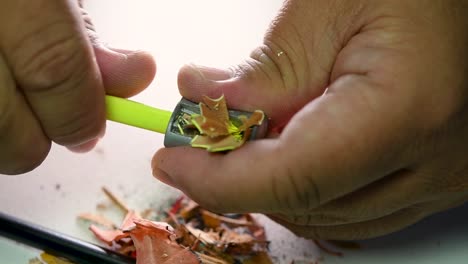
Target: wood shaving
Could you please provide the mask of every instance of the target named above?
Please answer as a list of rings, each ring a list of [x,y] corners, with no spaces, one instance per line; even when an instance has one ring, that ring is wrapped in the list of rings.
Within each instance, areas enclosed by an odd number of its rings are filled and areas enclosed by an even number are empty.
[[[121,254],[136,258],[136,264],[178,263],[183,264],[272,264],[268,249],[269,241],[266,240],[264,227],[258,225],[250,214],[232,214],[222,215],[211,212],[201,207],[195,202],[184,196],[177,199],[167,211],[165,222],[157,222],[142,218],[138,212],[129,208],[121,199],[106,188],[102,188],[114,205],[126,212],[126,216],[119,227],[103,216],[90,214],[80,214],[78,218],[87,220],[96,224],[91,224],[89,228],[96,238],[102,242],[110,249]],[[30,260],[29,264],[72,264],[72,263],[42,252],[41,256]],[[332,249],[321,241],[314,240],[318,247],[328,254],[342,257],[343,253]],[[359,244],[352,242],[347,242],[343,246],[343,242],[327,241],[340,248],[355,249],[359,248]],[[321,261],[295,260],[290,263],[303,263],[312,264],[321,263]],[[147,212],[155,212],[155,209],[146,209]]]
[[[95,224],[100,225],[104,227],[111,228],[115,228],[116,226],[112,221],[105,217],[104,216],[90,213],[83,213],[79,215],[78,214],[78,218],[83,220],[91,222]]]
[[[194,147],[204,148],[211,152],[215,152],[231,150],[238,148],[244,144],[246,140],[248,140],[251,134],[251,128],[254,126],[261,125],[265,117],[264,113],[259,110],[254,111],[249,117],[241,116],[234,122],[230,118],[226,102],[224,96],[214,99],[204,96],[203,101],[199,103],[200,111],[200,115],[194,115],[189,118],[184,118],[184,123],[192,125],[196,127],[200,134],[195,136],[191,142],[191,146]]]
[[[116,205],[123,211],[126,213],[128,213],[130,210],[128,206],[118,197],[113,194],[110,190],[105,187],[102,187],[102,190],[111,201]]]

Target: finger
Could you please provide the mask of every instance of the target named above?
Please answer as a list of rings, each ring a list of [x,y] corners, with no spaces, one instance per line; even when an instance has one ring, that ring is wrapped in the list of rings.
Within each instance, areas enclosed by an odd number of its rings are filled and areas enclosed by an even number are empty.
[[[384,177],[380,180],[366,186],[354,192],[327,203],[302,214],[280,215],[275,216],[279,218],[298,225],[327,226],[341,225],[368,221],[386,216],[408,207],[428,201],[437,198],[433,191],[429,187],[425,177],[419,173],[412,170],[405,169],[396,172]]]
[[[40,165],[47,155],[50,148],[50,141],[44,134],[39,123],[35,118],[28,105],[21,93],[16,89],[16,85],[12,77],[4,58],[0,54],[0,144],[1,148],[0,155],[0,174],[18,174],[27,172]]]
[[[466,194],[451,197],[450,199],[442,199],[414,205],[400,210],[384,217],[356,223],[327,226],[302,225],[289,222],[275,216],[270,216],[271,219],[287,228],[300,237],[329,240],[358,240],[374,238],[392,233],[403,229],[415,223],[428,216],[438,212],[446,210],[450,208],[462,205],[466,200]]]
[[[467,187],[464,180],[464,174],[459,172],[463,172],[466,167],[466,163],[457,161],[448,156],[442,158],[438,156],[436,160],[426,160],[421,164],[399,170],[389,175],[354,192],[329,202],[302,214],[277,215],[285,220],[300,225],[333,225],[346,224],[366,221],[383,217],[393,213],[404,208],[419,204],[431,202],[438,200],[444,201],[457,199],[460,195],[464,196],[467,192]],[[458,146],[452,145],[451,152],[457,151],[457,148],[463,148],[463,144]],[[458,173],[449,173],[447,168]]]
[[[274,140],[264,140],[253,144],[249,144],[235,151],[225,154],[208,154],[203,150],[188,147],[161,149],[155,154],[152,161],[153,173],[157,178],[166,183],[180,189],[203,206],[214,211],[223,212],[244,212],[261,209],[272,212],[277,209],[270,206],[276,202],[276,195],[269,180],[271,175],[277,175],[282,168],[278,166],[272,166],[264,167],[261,161],[272,158],[273,154],[264,155],[270,153],[278,153],[277,145]],[[248,153],[250,159],[240,158]],[[258,199],[258,194],[262,194],[262,199]],[[218,178],[213,176],[218,174]]]
[[[144,51],[134,51],[110,48],[101,42],[90,17],[84,8],[82,1],[79,1],[81,12],[89,38],[93,46],[97,62],[99,67],[106,93],[120,97],[130,97],[140,92],[148,86],[154,78],[156,70],[156,65],[152,56],[148,53]]]
[[[360,240],[374,238],[395,232],[417,222],[426,216],[420,209],[410,208],[406,208],[385,217],[364,222],[341,225],[325,226],[304,226],[296,225],[282,219],[274,217],[271,217],[274,221],[286,227],[298,236],[308,238],[328,240]]]
[[[132,51],[108,48],[100,44],[95,44],[94,49],[106,92],[108,94],[120,97],[130,97],[142,91],[152,82],[156,72],[156,65],[152,56],[148,53],[144,51]]]
[[[23,91],[28,102],[41,124],[46,135],[55,142],[67,146],[79,145],[95,139],[104,127],[105,116],[104,109],[104,91],[98,67],[81,18],[76,3],[72,1],[59,0],[51,1],[42,0],[33,2],[25,1],[6,1],[0,13],[0,46],[19,86]]]

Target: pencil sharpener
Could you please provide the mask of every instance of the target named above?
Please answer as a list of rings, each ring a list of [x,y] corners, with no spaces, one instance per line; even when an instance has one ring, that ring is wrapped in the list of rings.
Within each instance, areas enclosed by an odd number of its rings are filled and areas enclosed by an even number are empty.
[[[169,123],[165,134],[164,143],[165,147],[189,146],[193,138],[197,135],[199,135],[199,131],[195,127],[187,126],[186,123],[186,117],[196,114],[200,114],[200,109],[199,104],[183,98],[176,106],[169,121]],[[253,140],[263,138],[267,135],[268,123],[266,115],[261,124],[251,128],[251,133],[248,140]],[[242,116],[249,117],[253,114],[250,112],[235,110],[228,110],[230,120],[235,126],[241,123],[239,117]]]

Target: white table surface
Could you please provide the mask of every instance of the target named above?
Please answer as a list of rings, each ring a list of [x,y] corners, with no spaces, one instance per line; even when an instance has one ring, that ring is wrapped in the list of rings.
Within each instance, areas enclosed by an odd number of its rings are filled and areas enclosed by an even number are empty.
[[[145,49],[155,56],[158,66],[157,77],[148,89],[132,99],[161,108],[172,109],[180,98],[176,85],[177,70],[184,64],[190,62],[214,66],[226,67],[242,61],[256,45],[261,43],[264,31],[282,4],[282,0],[175,0],[167,1],[145,0],[107,0],[91,1],[87,0],[86,5],[103,40],[115,47]],[[0,175],[0,210],[82,239],[94,241],[86,226],[76,220],[76,215],[82,212],[95,212],[97,203],[106,200],[100,186],[106,186],[124,197],[131,207],[138,209],[163,205],[178,195],[178,192],[158,182],[151,176],[150,161],[153,153],[162,146],[163,136],[109,122],[106,135],[93,152],[86,154],[73,154],[58,146],[53,146],[50,155],[40,168],[27,174],[13,177]],[[364,248],[357,251],[346,251],[343,259],[325,255],[323,263],[468,263],[468,205],[430,218],[404,231],[382,238],[362,242]],[[320,256],[319,250],[312,242],[293,236],[290,232],[264,219],[269,237],[272,241],[271,250],[279,263],[289,263],[291,259],[313,259]],[[0,238],[0,264],[26,263],[36,252],[27,250]]]

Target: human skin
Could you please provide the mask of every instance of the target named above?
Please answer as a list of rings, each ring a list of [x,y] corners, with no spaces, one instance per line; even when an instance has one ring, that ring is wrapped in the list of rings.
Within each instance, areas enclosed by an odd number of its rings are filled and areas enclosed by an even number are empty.
[[[468,0],[424,0],[404,1],[288,0],[284,5],[265,36],[264,41],[244,63],[227,70],[191,65],[184,66],[179,73],[179,88],[183,97],[199,102],[204,94],[214,98],[224,94],[230,108],[246,110],[262,109],[270,117],[271,131],[270,138],[251,142],[237,150],[222,154],[215,154],[189,147],[165,148],[158,150],[152,161],[153,173],[158,179],[181,190],[201,205],[217,212],[256,212],[266,214],[298,235],[309,238],[346,240],[372,238],[400,230],[431,214],[463,204],[468,198],[468,48]]]
[[[105,124],[104,93],[125,97],[138,93],[152,81],[156,68],[154,60],[147,52],[136,52],[109,48],[99,42],[88,16],[82,9],[82,3],[74,0],[5,0],[0,3],[0,174],[18,174],[30,171],[39,165],[47,157],[52,141],[78,152],[84,152],[90,150],[104,133]]]

